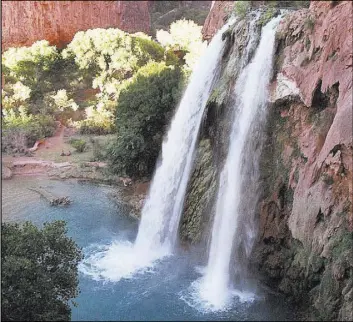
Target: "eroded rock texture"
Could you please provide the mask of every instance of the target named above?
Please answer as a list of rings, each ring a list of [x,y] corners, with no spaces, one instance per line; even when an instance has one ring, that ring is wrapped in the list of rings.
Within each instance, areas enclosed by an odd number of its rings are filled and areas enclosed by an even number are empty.
[[[290,12],[282,19],[276,35],[273,76],[271,81],[267,120],[260,164],[262,194],[258,210],[258,234],[249,266],[261,274],[264,283],[310,308],[311,318],[329,320],[353,320],[353,244],[352,173],[353,169],[352,98],[352,3],[348,1],[313,1],[310,7]],[[222,62],[215,88],[207,106],[195,168],[186,200],[186,207],[181,228],[181,237],[190,242],[200,242],[199,228],[206,237],[212,222],[212,203],[215,197],[205,193],[215,190],[227,147],[227,115],[232,103],[232,89],[237,77],[237,58],[244,46],[244,37],[248,31],[239,25],[223,34],[227,39],[227,47]],[[224,2],[215,2],[203,30],[204,38],[210,38],[223,23],[224,12],[220,9]]]
[[[150,17],[148,9],[148,1],[4,1],[2,4],[2,50],[12,47],[26,46],[31,44],[38,40],[46,39],[51,43],[60,47],[71,41],[75,33],[81,30],[86,30],[94,28],[103,28],[116,27],[128,32],[150,32]]]
[[[212,6],[208,16],[207,17],[202,30],[202,34],[204,39],[207,40],[211,39],[218,30],[224,25],[225,21],[225,19],[228,15],[232,9],[234,4],[234,1],[212,1]]]
[[[353,253],[352,174],[352,31],[352,3],[347,1],[339,2],[312,2],[310,9],[303,9],[290,14],[282,22],[277,33],[276,79],[272,85],[272,103],[270,107],[267,130],[267,144],[264,150],[262,162],[262,175],[266,194],[261,207],[259,241],[254,250],[254,261],[265,277],[266,282],[298,300],[306,297],[316,307],[319,318],[346,320],[353,320]]]

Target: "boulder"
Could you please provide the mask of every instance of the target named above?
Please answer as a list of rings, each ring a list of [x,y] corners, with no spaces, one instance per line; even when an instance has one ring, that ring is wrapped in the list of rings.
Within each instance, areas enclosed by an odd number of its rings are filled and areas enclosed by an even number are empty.
[[[7,180],[7,179],[11,179],[13,175],[13,174],[10,168],[9,168],[5,166],[3,166],[2,169],[2,179]]]

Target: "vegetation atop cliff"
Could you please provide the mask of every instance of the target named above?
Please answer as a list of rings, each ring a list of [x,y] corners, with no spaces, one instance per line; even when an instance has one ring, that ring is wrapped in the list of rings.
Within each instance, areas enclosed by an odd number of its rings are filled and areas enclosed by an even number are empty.
[[[197,24],[201,26],[203,25],[208,14],[211,6],[211,1],[152,1],[150,13],[151,15],[151,23],[152,35],[154,36],[158,30],[167,30],[171,24],[175,21],[183,19],[190,20]]]
[[[142,33],[129,34],[118,29],[96,29],[78,32],[66,48],[59,50],[44,40],[35,43],[29,47],[11,48],[3,53],[2,67],[5,80],[2,91],[3,107],[3,152],[12,153],[28,153],[28,147],[32,146],[36,141],[53,135],[59,122],[63,125],[74,128],[83,135],[97,135],[117,133],[116,141],[111,143],[108,150],[102,146],[99,155],[109,157],[112,165],[111,170],[120,175],[127,175],[136,177],[151,176],[161,145],[164,132],[193,67],[207,45],[201,40],[201,27],[189,20],[182,20],[171,24],[169,31],[158,31],[157,41]]]

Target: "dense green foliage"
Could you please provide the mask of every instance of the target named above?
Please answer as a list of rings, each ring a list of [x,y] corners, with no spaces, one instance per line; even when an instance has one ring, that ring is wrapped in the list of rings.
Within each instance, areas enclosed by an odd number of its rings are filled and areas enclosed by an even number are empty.
[[[2,65],[5,78],[5,85],[2,92],[3,106],[3,151],[10,153],[23,152],[37,140],[53,134],[55,130],[55,121],[60,121],[63,125],[75,127],[83,135],[103,135],[117,133],[117,139],[111,144],[107,153],[98,153],[99,143],[95,142],[95,158],[99,159],[108,156],[112,164],[111,169],[116,173],[139,177],[152,175],[166,126],[180,97],[183,87],[194,66],[207,45],[202,39],[201,28],[192,21],[182,20],[171,24],[169,31],[158,31],[157,41],[142,33],[129,34],[118,29],[96,29],[78,32],[66,48],[60,51],[46,41],[40,41],[29,47],[11,48],[3,54],[3,61]],[[86,148],[83,143],[75,142],[76,151],[82,151]]]
[[[2,121],[2,132],[3,136],[2,141],[2,152],[24,152],[28,146],[32,146],[38,139],[53,135],[56,125],[53,116],[44,114],[38,114],[34,115],[28,113],[28,96],[24,96],[21,92],[22,97],[18,98],[16,93],[11,96],[7,96],[5,91],[2,92],[3,105],[2,114],[3,114]],[[12,105],[14,108],[7,108]],[[29,92],[25,92],[26,95],[30,93]],[[18,85],[19,83],[14,84]]]
[[[234,5],[234,11],[237,16],[243,19],[249,10],[251,6],[251,2],[249,1],[236,1]]]
[[[124,80],[131,77],[138,69],[152,60],[157,61],[163,60],[164,56],[164,51],[161,46],[142,33],[131,35],[118,29],[101,29],[101,28],[78,32],[71,42],[63,52],[63,57],[67,59],[74,59],[81,72],[81,77],[86,76],[88,72],[93,80],[93,88],[100,88],[100,97],[105,100],[116,99],[119,93],[119,87]]]
[[[96,107],[90,106],[85,109],[86,118],[83,120],[75,123],[75,125],[79,130],[80,134],[92,134],[101,135],[110,134],[115,132],[114,115],[115,115],[114,111],[113,102],[110,102],[105,105],[102,103],[98,103]]]
[[[50,320],[63,321],[70,321],[71,311],[69,302],[78,295],[78,264],[82,257],[82,253],[73,240],[66,236],[65,222],[60,221],[46,223],[41,230],[29,222],[22,225],[3,223],[1,239],[2,250],[1,254],[2,268],[1,293],[1,310],[2,320],[15,321],[46,321]]]
[[[275,7],[275,3],[272,4],[267,6],[266,9],[262,12],[260,17],[257,23],[261,26],[263,26],[267,24],[276,14],[279,14],[279,12]]]
[[[164,63],[158,63],[152,62],[141,68],[132,79],[128,86],[121,92],[118,103],[118,111],[116,121],[116,125],[118,134],[117,139],[110,147],[108,155],[114,172],[134,177],[148,176],[152,174],[161,147],[162,139],[166,126],[180,97],[180,86],[183,74],[178,67],[168,66]]]
[[[162,30],[158,30],[156,36],[158,41],[165,47],[167,51],[179,52],[183,53],[182,57],[185,62],[185,69],[189,72],[191,71],[198,60],[207,47],[207,42],[202,42],[202,32],[201,34],[202,27],[197,25],[191,20],[181,20],[174,22],[170,25],[169,32]]]
[[[86,141],[82,139],[71,139],[69,143],[74,147],[77,152],[81,153],[85,151],[86,147]]]
[[[57,65],[60,60],[60,55],[55,46],[50,46],[47,40],[43,40],[35,43],[29,47],[10,48],[2,54],[2,62],[3,72],[6,78],[6,82],[14,83],[20,80],[23,84],[31,89],[31,100],[34,101],[42,97],[43,93],[55,90],[51,81],[50,78],[55,74]]]
[[[2,151],[11,153],[14,152],[25,152],[26,148],[33,145],[36,141],[38,139],[53,135],[56,126],[53,117],[46,115],[28,115],[27,111],[24,107],[20,107],[18,111],[14,111],[13,109],[8,110],[4,109],[3,111],[2,130]]]
[[[64,120],[70,117],[72,111],[78,108],[77,104],[67,97],[66,91],[58,89],[65,82],[59,82],[60,78],[58,76],[60,68],[58,67],[62,61],[60,54],[54,46],[50,46],[47,41],[39,41],[28,47],[11,48],[3,53],[2,60],[3,73],[5,77],[5,83],[2,92],[2,116],[3,138],[2,151],[10,152],[24,152],[26,148],[33,145],[36,140],[53,135],[55,128],[55,119]]]
[[[310,4],[310,1],[264,1],[264,4],[261,4],[260,7],[265,8],[265,10],[262,14],[260,18],[259,24],[264,25],[273,17],[276,11],[275,9],[283,8],[284,9],[288,8],[289,9],[295,9],[308,8]],[[234,6],[234,12],[239,18],[244,18],[251,8],[258,6],[257,2],[245,1],[235,1]]]

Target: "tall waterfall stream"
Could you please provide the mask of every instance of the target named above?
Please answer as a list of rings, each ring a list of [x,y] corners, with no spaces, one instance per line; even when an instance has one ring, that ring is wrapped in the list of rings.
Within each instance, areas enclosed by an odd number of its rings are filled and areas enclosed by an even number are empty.
[[[215,309],[220,309],[227,305],[231,296],[231,257],[242,260],[238,253],[243,251],[239,244],[245,244],[245,252],[251,249],[253,236],[252,225],[244,228],[245,224],[252,221],[254,214],[241,207],[242,203],[249,205],[255,201],[256,195],[242,195],[244,181],[243,177],[247,167],[252,164],[248,159],[253,154],[244,153],[250,128],[253,123],[264,121],[263,115],[267,98],[267,87],[269,83],[271,70],[276,27],[281,18],[277,17],[269,22],[262,30],[260,42],[253,59],[242,71],[234,88],[236,100],[234,107],[234,116],[232,129],[230,135],[230,144],[228,154],[219,181],[219,187],[216,206],[216,212],[213,225],[209,258],[205,273],[200,283],[200,297]],[[239,274],[240,263],[235,260],[235,270]],[[251,298],[251,293],[244,291],[241,295]],[[240,295],[236,284],[233,294]],[[255,35],[250,35],[249,43],[252,44]],[[251,27],[250,32],[255,33]],[[258,172],[253,175],[258,176]]]

